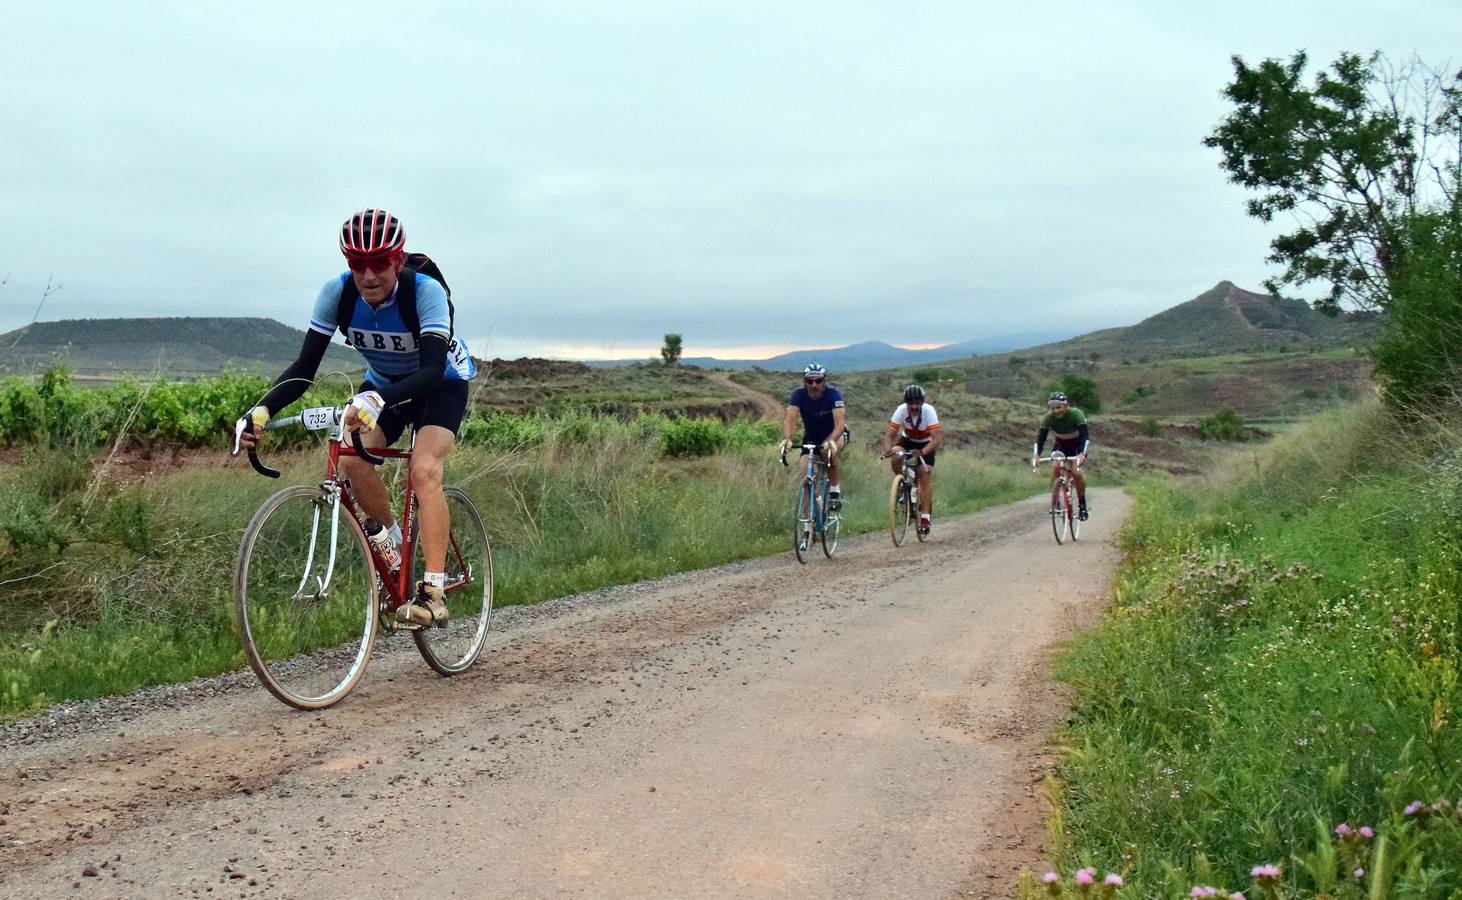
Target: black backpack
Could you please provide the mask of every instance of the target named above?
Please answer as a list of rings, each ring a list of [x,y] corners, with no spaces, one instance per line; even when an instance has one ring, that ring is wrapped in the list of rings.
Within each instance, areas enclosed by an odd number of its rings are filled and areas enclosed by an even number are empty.
[[[396,290],[396,303],[403,321],[415,335],[420,336],[420,323],[416,303],[416,273],[424,274],[440,283],[447,294],[449,309],[449,346],[454,342],[454,321],[455,313],[451,298],[451,290],[437,264],[425,253],[408,253],[405,258],[405,264],[400,273]],[[337,326],[349,343],[348,330],[360,293],[353,276],[344,283],[337,313]]]

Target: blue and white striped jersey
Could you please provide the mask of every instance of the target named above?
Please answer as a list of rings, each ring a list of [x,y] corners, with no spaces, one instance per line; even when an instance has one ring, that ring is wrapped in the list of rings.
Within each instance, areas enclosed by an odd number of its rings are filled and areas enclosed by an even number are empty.
[[[348,343],[360,352],[367,362],[367,378],[375,387],[384,387],[413,373],[420,367],[417,335],[408,328],[401,316],[394,293],[381,306],[373,308],[362,298],[357,299],[348,330]],[[437,334],[450,341],[444,375],[445,380],[471,380],[477,370],[463,339],[452,339],[447,295],[441,284],[427,275],[416,273],[416,303],[421,335]],[[343,289],[351,275],[348,271],[323,286],[316,300],[309,324],[310,330],[333,336],[338,326],[336,321]]]

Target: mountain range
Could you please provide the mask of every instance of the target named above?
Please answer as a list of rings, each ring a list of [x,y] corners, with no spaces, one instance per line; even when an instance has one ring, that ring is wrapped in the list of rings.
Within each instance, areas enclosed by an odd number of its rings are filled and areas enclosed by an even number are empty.
[[[765,359],[687,358],[682,365],[729,369],[761,368],[772,371],[798,371],[809,362],[818,362],[834,373],[914,366],[1011,353],[1096,357],[1101,355],[1161,358],[1286,349],[1314,350],[1365,344],[1378,325],[1375,316],[1344,314],[1332,318],[1315,311],[1302,301],[1246,291],[1225,280],[1207,292],[1127,327],[1106,329],[1074,337],[1050,332],[976,339],[925,350],[911,350],[872,340],[840,348],[797,351]],[[296,357],[304,335],[301,331],[266,318],[193,317],[89,319],[40,322],[0,336],[0,374],[30,374],[60,360],[81,377],[113,378],[128,373],[192,377],[232,370],[276,373]],[[335,341],[327,353],[327,365],[353,372],[362,367],[359,355]],[[600,361],[588,365],[623,367],[639,361]]]

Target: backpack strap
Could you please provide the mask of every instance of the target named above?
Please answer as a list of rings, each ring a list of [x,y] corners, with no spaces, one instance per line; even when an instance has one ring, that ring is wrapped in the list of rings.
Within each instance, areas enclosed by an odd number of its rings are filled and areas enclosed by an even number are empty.
[[[403,267],[399,275],[396,290],[396,303],[403,321],[410,331],[419,335],[419,318],[416,305],[416,280],[417,270],[408,266]],[[349,339],[348,329],[356,307],[356,302],[360,297],[359,290],[352,275],[344,282],[337,311],[337,328]]]

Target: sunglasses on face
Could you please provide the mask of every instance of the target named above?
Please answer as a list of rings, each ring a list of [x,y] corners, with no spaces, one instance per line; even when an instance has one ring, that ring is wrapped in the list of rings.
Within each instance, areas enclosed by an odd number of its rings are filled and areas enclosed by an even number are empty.
[[[392,253],[372,256],[346,256],[348,267],[354,272],[385,272],[394,264],[395,259]]]
[[[819,378],[811,378],[807,379],[804,379],[804,383],[808,385],[819,385],[824,383],[825,379]]]

